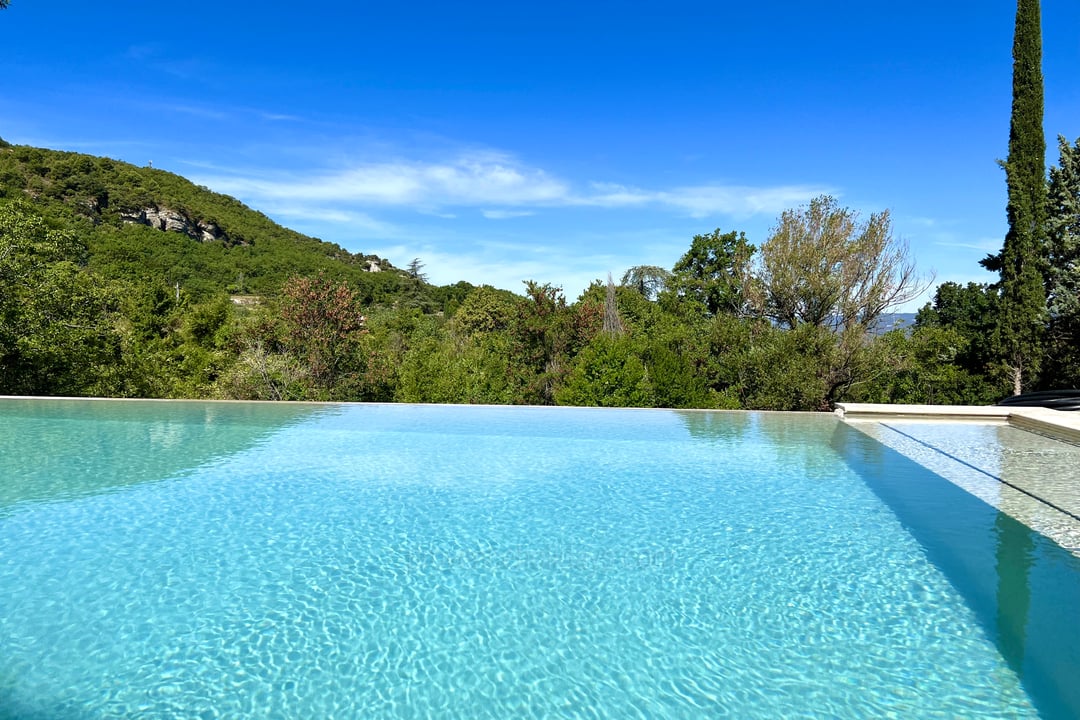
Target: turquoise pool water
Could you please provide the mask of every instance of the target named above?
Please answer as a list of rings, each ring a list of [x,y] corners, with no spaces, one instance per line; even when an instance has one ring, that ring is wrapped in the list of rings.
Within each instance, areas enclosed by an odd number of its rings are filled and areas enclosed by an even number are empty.
[[[522,408],[290,405],[0,400],[0,718],[64,718],[762,717],[1073,717],[1078,716],[1080,560],[1002,513],[830,416]]]

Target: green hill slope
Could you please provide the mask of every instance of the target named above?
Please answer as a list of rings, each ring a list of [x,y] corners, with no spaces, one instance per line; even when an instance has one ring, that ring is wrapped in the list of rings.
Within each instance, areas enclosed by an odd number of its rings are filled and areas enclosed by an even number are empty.
[[[22,199],[55,228],[72,230],[86,242],[88,268],[109,279],[179,285],[195,301],[221,292],[275,294],[289,276],[324,274],[331,279],[348,281],[365,303],[384,303],[403,290],[403,277],[389,262],[376,256],[351,253],[339,246],[289,230],[233,198],[196,185],[173,173],[90,155],[9,144],[0,139],[0,199]]]

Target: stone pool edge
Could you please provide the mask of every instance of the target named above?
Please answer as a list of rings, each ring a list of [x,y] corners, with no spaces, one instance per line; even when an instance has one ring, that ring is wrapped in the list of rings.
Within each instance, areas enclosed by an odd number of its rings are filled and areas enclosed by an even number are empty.
[[[940,421],[968,421],[995,424],[1005,424],[1075,444],[1080,445],[1080,413],[1032,407],[939,405],[898,405],[855,403],[837,403],[834,413],[844,421],[880,421],[894,419]]]

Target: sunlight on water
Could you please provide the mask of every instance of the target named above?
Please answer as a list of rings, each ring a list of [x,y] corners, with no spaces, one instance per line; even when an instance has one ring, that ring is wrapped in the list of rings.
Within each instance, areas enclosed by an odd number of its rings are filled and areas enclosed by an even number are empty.
[[[525,408],[68,403],[0,401],[0,717],[52,718],[201,717],[782,717],[1069,717],[1071,699],[1058,688],[1059,672],[1077,673],[1080,662],[1060,649],[1072,630],[1050,629],[1077,596],[1078,561],[979,501],[958,501],[950,484],[829,417]]]

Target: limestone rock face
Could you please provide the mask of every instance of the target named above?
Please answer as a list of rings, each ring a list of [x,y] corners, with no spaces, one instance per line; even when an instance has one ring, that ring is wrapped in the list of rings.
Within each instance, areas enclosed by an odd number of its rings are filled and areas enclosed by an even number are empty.
[[[142,213],[147,225],[163,231],[181,232],[187,234],[189,233],[189,225],[187,220],[184,216],[177,212],[166,209],[146,208]]]
[[[214,223],[194,220],[184,213],[166,208],[152,207],[146,207],[138,211],[122,215],[124,222],[145,225],[164,232],[178,232],[201,242],[209,242],[221,240],[230,245],[230,240],[224,232]]]

